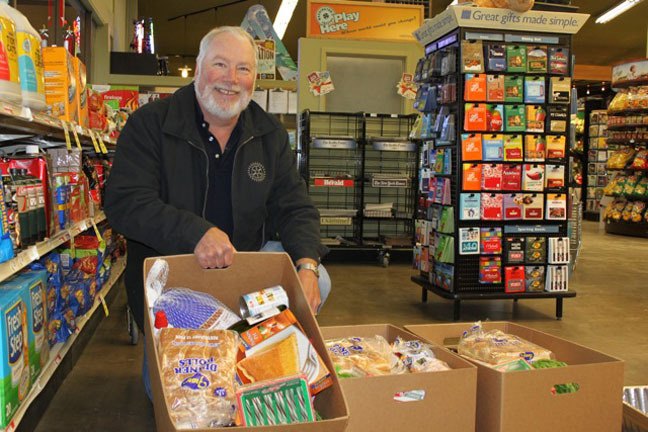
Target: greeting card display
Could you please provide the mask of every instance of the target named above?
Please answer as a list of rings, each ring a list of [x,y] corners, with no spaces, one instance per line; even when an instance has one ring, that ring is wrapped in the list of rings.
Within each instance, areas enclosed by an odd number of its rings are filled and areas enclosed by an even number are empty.
[[[539,105],[526,105],[526,131],[528,132],[543,133],[545,129],[545,125],[546,113],[543,107]]]
[[[546,242],[546,238],[540,237],[527,237],[526,239],[525,262],[529,264],[538,264],[546,262],[547,246]]]
[[[549,66],[548,68],[550,73],[555,74],[566,75],[569,70],[569,49],[561,47],[549,47]]]
[[[481,215],[481,193],[461,193],[459,202],[460,210],[460,220],[479,220]]]
[[[505,164],[503,168],[502,175],[502,190],[507,191],[518,191],[522,189],[522,165],[518,164]]]
[[[565,166],[561,165],[548,165],[545,167],[546,187],[548,189],[559,189],[565,187]]]
[[[504,136],[500,134],[491,135],[491,134],[485,135],[482,136],[482,156],[484,161],[503,161],[503,152]]]
[[[481,40],[474,41],[462,40],[461,43],[461,72],[466,73],[484,73],[483,45]]]
[[[526,292],[540,292],[544,290],[545,282],[545,270],[544,266],[525,266],[525,278]]]
[[[565,194],[547,194],[547,199],[546,220],[567,220],[567,198]]]
[[[547,150],[546,159],[564,159],[566,156],[566,137],[563,135],[556,136],[547,136]]]
[[[487,75],[486,85],[487,89],[487,101],[492,102],[505,102],[504,91],[504,75]]]
[[[506,237],[504,244],[504,254],[506,262],[510,264],[525,263],[525,238],[511,237]]]
[[[544,190],[544,165],[534,164],[524,164],[524,169],[522,185],[522,189],[526,191],[538,191],[540,192]]]
[[[502,194],[497,194],[481,193],[481,220],[503,220],[503,198]]]
[[[462,134],[462,161],[477,161],[482,160],[482,134]]]
[[[550,80],[549,95],[550,93],[550,103],[560,103],[567,104],[570,102],[571,86],[571,78],[567,77],[551,77]]]
[[[526,72],[527,67],[526,48],[525,46],[513,45],[506,45],[507,63],[507,72]]]
[[[509,76],[504,77],[504,88],[505,102],[523,102],[523,85],[524,79],[520,76]]]
[[[482,102],[486,100],[487,90],[486,75],[482,74],[466,74],[465,79],[464,100],[469,101]]]
[[[505,110],[505,130],[508,132],[523,132],[526,128],[525,109],[524,105],[506,105]]]
[[[501,268],[501,257],[497,256],[491,257],[480,257],[479,283],[484,284],[498,284],[502,283]]]
[[[511,266],[509,267],[505,267],[505,292],[510,293],[524,292],[526,288],[525,283],[525,270],[524,266]]]
[[[524,103],[538,104],[545,103],[545,81],[544,77],[540,76],[526,76],[524,83],[525,87],[524,98]]]
[[[525,161],[530,162],[544,162],[545,158],[546,150],[546,139],[544,135],[526,135],[525,138],[524,157]]]
[[[527,72],[532,73],[547,73],[547,46],[529,46],[527,53]]]
[[[463,183],[462,183],[464,191],[480,191],[481,187],[482,165],[478,164],[474,164],[464,163],[463,166]]]
[[[493,44],[488,46],[487,55],[487,66],[488,71],[497,72],[505,71],[507,67],[506,62],[506,49],[504,45]]]
[[[502,187],[502,173],[503,169],[502,164],[482,164],[482,190],[491,191],[500,191]]]
[[[521,220],[523,216],[523,201],[522,203],[523,195],[521,194],[514,193],[512,194],[504,194],[503,198],[504,214],[504,220]]]
[[[478,255],[480,252],[480,228],[459,228],[459,255]]]
[[[523,161],[523,143],[521,135],[504,135],[504,161]]]
[[[522,199],[523,205],[523,220],[542,220],[544,215],[544,198],[543,194],[525,194]]]
[[[502,252],[502,228],[498,227],[482,227],[480,230],[481,235],[480,238],[480,253],[484,255],[500,255]]]

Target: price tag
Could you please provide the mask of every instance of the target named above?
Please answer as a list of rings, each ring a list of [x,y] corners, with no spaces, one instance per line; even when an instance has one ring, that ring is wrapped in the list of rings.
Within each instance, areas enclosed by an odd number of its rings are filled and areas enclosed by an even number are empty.
[[[77,148],[80,150],[82,149],[78,134],[77,129],[75,125],[72,125],[71,129],[72,129],[73,134],[76,144]]]
[[[91,220],[92,226],[96,236],[100,243],[104,241],[102,237],[94,220],[92,218]]]
[[[29,107],[25,107],[23,106],[18,115],[19,116],[29,121],[33,121],[33,117],[31,109]]]
[[[102,293],[98,293],[98,298],[99,298],[101,303],[106,317],[110,316],[109,315],[109,310],[104,297]]]
[[[99,146],[97,138],[94,131],[90,130],[89,131],[89,135],[92,141],[93,146],[96,154],[99,155],[101,152],[100,146]]]
[[[39,252],[38,254],[38,249],[36,246],[32,246],[27,250],[27,254],[30,260],[31,261],[29,262],[38,260],[40,257]]]
[[[65,140],[66,142],[66,146],[67,150],[72,150],[71,140],[69,134],[68,126],[65,120],[60,120],[61,124],[64,131]]]
[[[106,147],[102,137],[101,134],[98,134],[99,146],[100,144],[101,152],[104,154],[108,154],[108,151]]]

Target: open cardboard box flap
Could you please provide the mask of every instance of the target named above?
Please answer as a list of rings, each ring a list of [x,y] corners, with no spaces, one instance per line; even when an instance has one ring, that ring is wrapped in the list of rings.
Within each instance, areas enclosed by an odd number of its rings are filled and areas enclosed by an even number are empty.
[[[285,253],[240,252],[235,254],[232,266],[222,269],[204,269],[199,266],[194,255],[183,255],[160,257],[169,263],[169,275],[166,287],[183,287],[210,294],[225,304],[234,312],[239,313],[239,299],[241,295],[277,285],[282,285],[288,296],[291,310],[298,320],[317,351],[322,357],[330,371],[334,370],[329,358],[325,354],[325,348],[317,322],[309,307],[290,257]],[[337,378],[332,372],[333,386],[318,394],[315,400],[315,408],[325,420],[317,422],[275,426],[236,428],[243,431],[275,431],[340,432],[345,430],[348,420],[348,409]],[[176,431],[169,415],[169,410],[163,395],[157,347],[152,338],[150,314],[145,312],[146,346],[157,430],[161,432],[171,432]],[[144,279],[157,258],[149,258],[144,261]],[[207,432],[215,429],[203,429]],[[144,302],[148,306],[148,298]]]

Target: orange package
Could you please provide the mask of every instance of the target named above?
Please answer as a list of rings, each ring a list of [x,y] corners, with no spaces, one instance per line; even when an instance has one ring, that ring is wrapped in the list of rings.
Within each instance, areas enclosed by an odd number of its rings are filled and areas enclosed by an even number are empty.
[[[479,164],[463,164],[463,191],[481,191],[481,186],[482,166]]]
[[[462,161],[475,161],[482,160],[482,134],[462,134]]]
[[[469,131],[487,131],[487,109],[486,104],[466,104],[465,109],[465,113],[464,130]]]
[[[464,101],[477,101],[481,102],[486,100],[486,93],[487,87],[485,74],[466,74],[464,96]]]

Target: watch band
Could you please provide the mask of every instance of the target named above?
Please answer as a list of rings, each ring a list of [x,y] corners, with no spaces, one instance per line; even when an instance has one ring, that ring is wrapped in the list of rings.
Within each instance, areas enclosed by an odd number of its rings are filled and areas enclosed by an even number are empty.
[[[309,270],[315,273],[315,275],[319,278],[320,275],[319,270],[317,265],[310,263],[304,263],[296,266],[297,273],[303,269]]]

